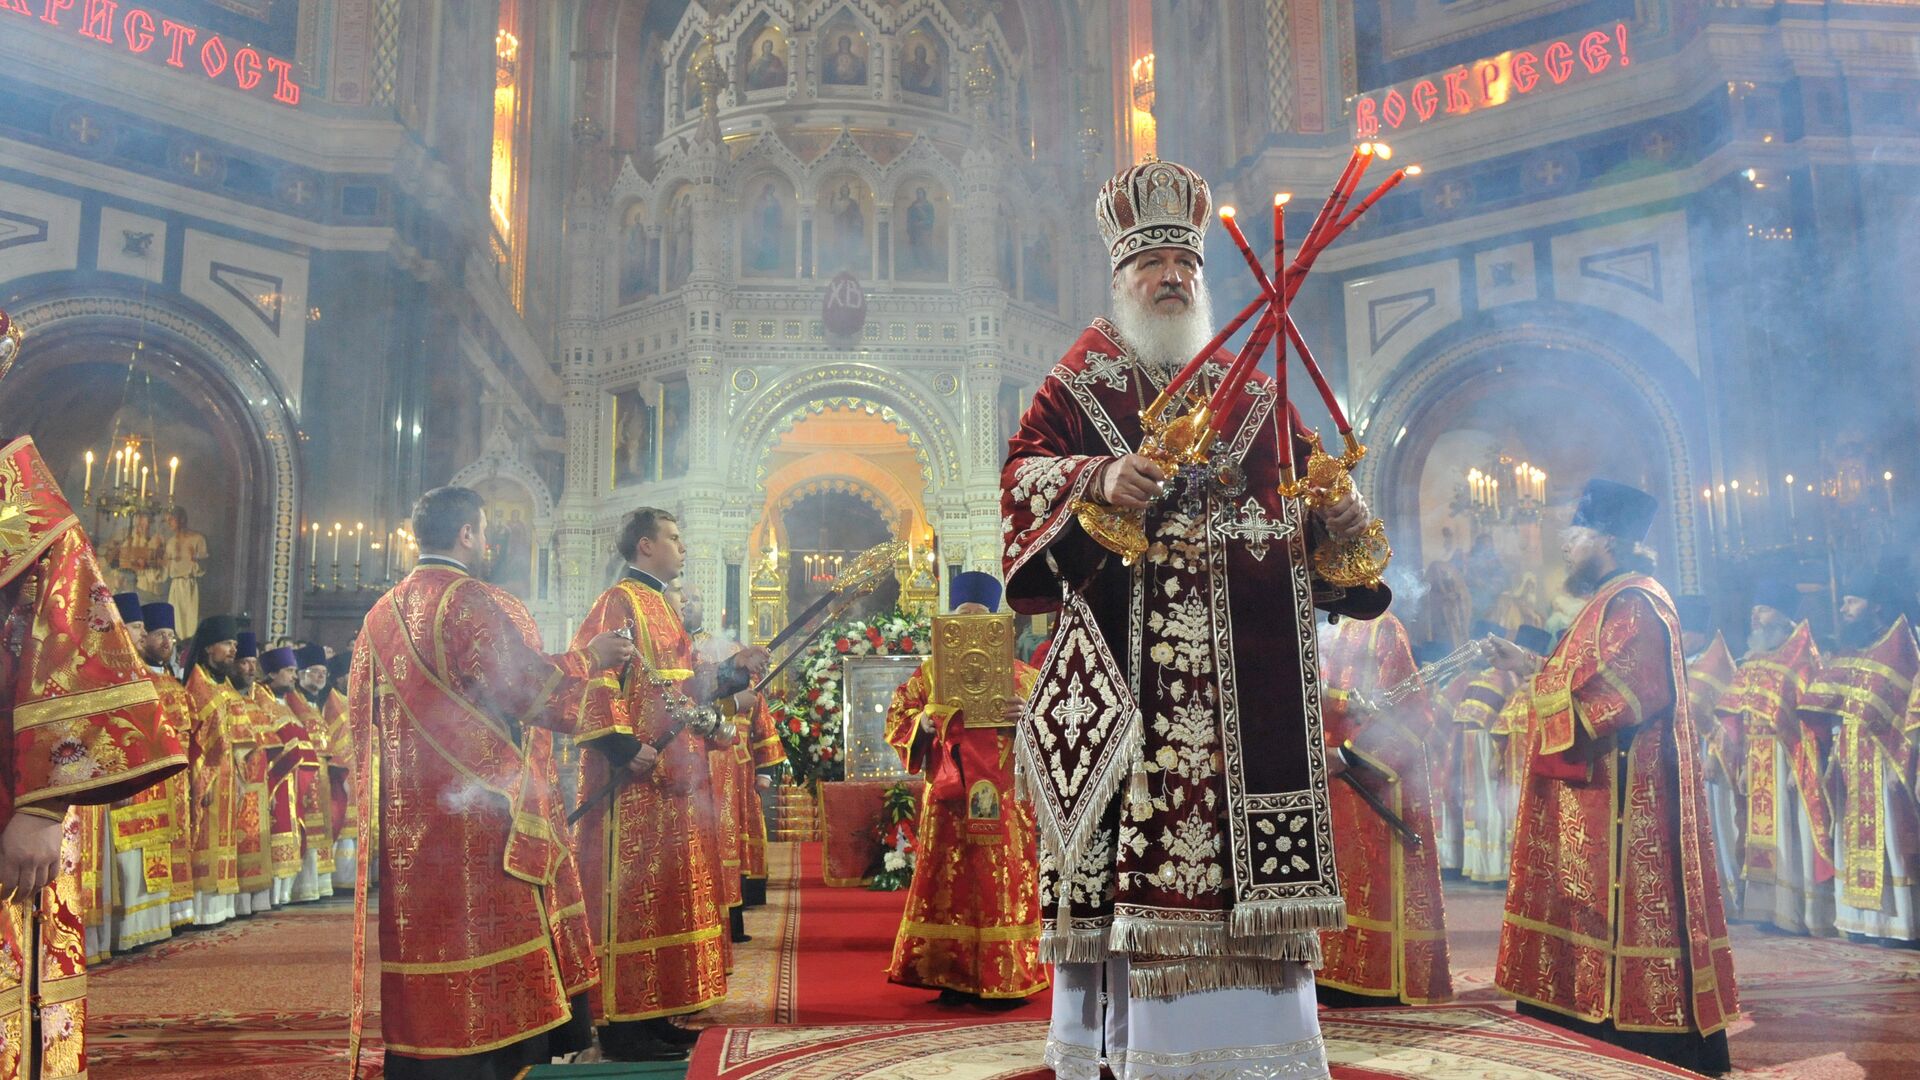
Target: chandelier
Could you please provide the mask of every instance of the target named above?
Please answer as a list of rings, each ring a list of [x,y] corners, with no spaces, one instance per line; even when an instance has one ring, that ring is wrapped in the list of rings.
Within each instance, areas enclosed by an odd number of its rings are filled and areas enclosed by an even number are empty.
[[[1500,454],[1486,468],[1472,467],[1468,469],[1455,496],[1452,509],[1471,518],[1476,525],[1530,524],[1538,521],[1546,502],[1548,473],[1526,461],[1516,461],[1511,455]]]
[[[179,456],[164,452],[157,434],[151,375],[140,366],[145,345],[142,341],[132,352],[121,401],[105,450],[86,449],[82,456],[85,467],[81,502],[109,520],[143,514],[159,514],[174,508],[180,463]],[[99,489],[95,488],[95,467],[101,470]]]

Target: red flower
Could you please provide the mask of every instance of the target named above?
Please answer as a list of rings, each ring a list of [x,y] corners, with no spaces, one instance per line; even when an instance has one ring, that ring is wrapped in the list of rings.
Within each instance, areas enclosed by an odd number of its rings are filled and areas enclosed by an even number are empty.
[[[818,739],[822,734],[822,727],[818,724],[812,724],[810,730],[811,736]]]
[[[805,726],[799,717],[795,716],[790,719],[789,724],[789,728],[792,733],[796,735],[802,734]]]
[[[822,748],[819,753],[820,759],[824,761],[832,760],[834,756],[834,752],[832,748]]]
[[[808,701],[817,701],[821,694],[820,688],[816,687],[808,690]]]
[[[883,636],[878,628],[869,626],[867,630],[867,636],[874,646],[877,648],[882,646],[884,640]]]
[[[836,648],[839,653],[844,654],[849,652],[851,648],[851,641],[845,637],[841,637],[836,640]]]
[[[898,651],[905,653],[911,653],[915,651],[915,646],[912,638],[903,636],[898,643]]]

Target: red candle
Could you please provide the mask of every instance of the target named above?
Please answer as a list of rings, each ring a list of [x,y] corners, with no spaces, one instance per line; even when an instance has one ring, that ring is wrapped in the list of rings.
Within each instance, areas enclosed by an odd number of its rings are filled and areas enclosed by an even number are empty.
[[[1263,267],[1237,223],[1237,213],[1235,208],[1231,205],[1220,207],[1219,214],[1223,225],[1248,265],[1269,301],[1273,300],[1276,294],[1273,286],[1267,276]]]
[[[1320,367],[1301,336],[1296,326],[1289,317],[1284,328],[1288,339],[1301,356],[1303,364],[1313,381],[1340,433],[1344,435],[1351,431],[1351,426],[1340,407]]]
[[[1270,309],[1251,334],[1209,403],[1211,414],[1210,429],[1216,436],[1223,430],[1228,418],[1237,407],[1243,387],[1257,365],[1261,354],[1277,332],[1278,323]]]
[[[1414,165],[1396,171],[1336,225],[1329,229],[1325,241],[1315,247],[1315,254],[1353,225],[1376,202],[1409,175],[1419,175],[1422,167]]]
[[[1281,433],[1279,453],[1282,482],[1290,484],[1295,481],[1291,427],[1291,413],[1288,383],[1287,338],[1281,335],[1276,345],[1276,422]],[[1285,241],[1286,235],[1285,208],[1291,197],[1289,193],[1276,193],[1273,200],[1274,274],[1279,282],[1278,317],[1282,326],[1291,326],[1287,310],[1289,298],[1285,270]]]
[[[1309,227],[1303,241],[1303,247],[1310,243],[1336,214],[1336,204],[1345,204],[1343,193],[1350,192],[1350,186],[1357,184],[1359,176],[1363,173],[1373,152],[1373,143],[1363,143],[1355,148],[1346,166],[1338,178],[1321,209]]]

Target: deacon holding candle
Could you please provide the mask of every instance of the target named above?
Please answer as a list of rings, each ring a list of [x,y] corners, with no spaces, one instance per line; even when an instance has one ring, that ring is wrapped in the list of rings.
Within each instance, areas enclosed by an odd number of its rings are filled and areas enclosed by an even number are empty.
[[[1216,336],[1201,266],[1211,199],[1204,179],[1174,162],[1151,161],[1127,169],[1102,187],[1095,210],[1112,264],[1111,315],[1092,323],[1041,385],[1013,440],[1002,477],[1007,595],[1016,612],[1063,611],[1019,740],[1040,834],[1041,961],[1056,965],[1047,1064],[1066,1080],[1094,1080],[1104,1060],[1116,1078],[1188,1074],[1229,1061],[1238,1074],[1326,1075],[1310,966],[1320,961],[1320,932],[1344,927],[1344,903],[1333,860],[1325,752],[1317,696],[1303,692],[1317,669],[1314,608],[1370,619],[1386,610],[1388,588],[1333,588],[1310,572],[1315,545],[1362,536],[1373,518],[1352,493],[1317,511],[1280,494],[1282,438],[1304,459],[1303,427],[1270,378],[1247,368],[1238,398],[1193,393],[1222,385],[1235,358]],[[1173,422],[1217,403],[1221,451],[1174,475],[1141,453],[1143,412],[1185,365],[1197,380],[1172,396],[1162,417]],[[1077,504],[1141,514],[1148,546],[1132,568],[1085,530]],[[1282,860],[1258,849],[1275,826],[1297,840]],[[1236,323],[1269,306],[1264,295]]]

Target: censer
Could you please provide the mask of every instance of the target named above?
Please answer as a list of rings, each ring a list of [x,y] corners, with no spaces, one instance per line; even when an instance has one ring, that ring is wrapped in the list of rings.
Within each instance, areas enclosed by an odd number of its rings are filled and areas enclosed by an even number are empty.
[[[1251,269],[1261,293],[1200,350],[1141,414],[1142,438],[1139,453],[1170,474],[1206,464],[1227,420],[1241,403],[1245,384],[1269,342],[1278,339],[1277,422],[1290,425],[1291,409],[1287,392],[1288,343],[1297,350],[1344,442],[1340,455],[1328,454],[1318,432],[1300,432],[1309,447],[1304,476],[1296,475],[1291,437],[1280,439],[1281,479],[1277,492],[1284,498],[1304,500],[1311,509],[1335,506],[1355,490],[1352,472],[1366,453],[1287,309],[1319,253],[1406,176],[1419,174],[1418,165],[1399,169],[1347,214],[1342,215],[1368,165],[1376,156],[1384,160],[1392,155],[1387,145],[1363,143],[1356,149],[1303,240],[1297,258],[1289,265],[1285,257],[1285,193],[1274,196],[1274,265],[1280,284],[1271,279],[1239,228],[1233,206],[1220,208],[1221,221]],[[1348,588],[1374,586],[1380,583],[1392,556],[1383,521],[1376,517],[1362,533],[1352,538],[1326,538],[1314,546],[1313,562],[1316,575],[1330,584]],[[1088,534],[1130,566],[1146,549],[1145,510],[1126,510],[1080,499],[1073,506],[1078,521]],[[1265,312],[1218,386],[1207,396],[1186,389],[1214,353],[1262,308]],[[1188,405],[1181,415],[1169,421],[1165,414],[1176,399]]]

